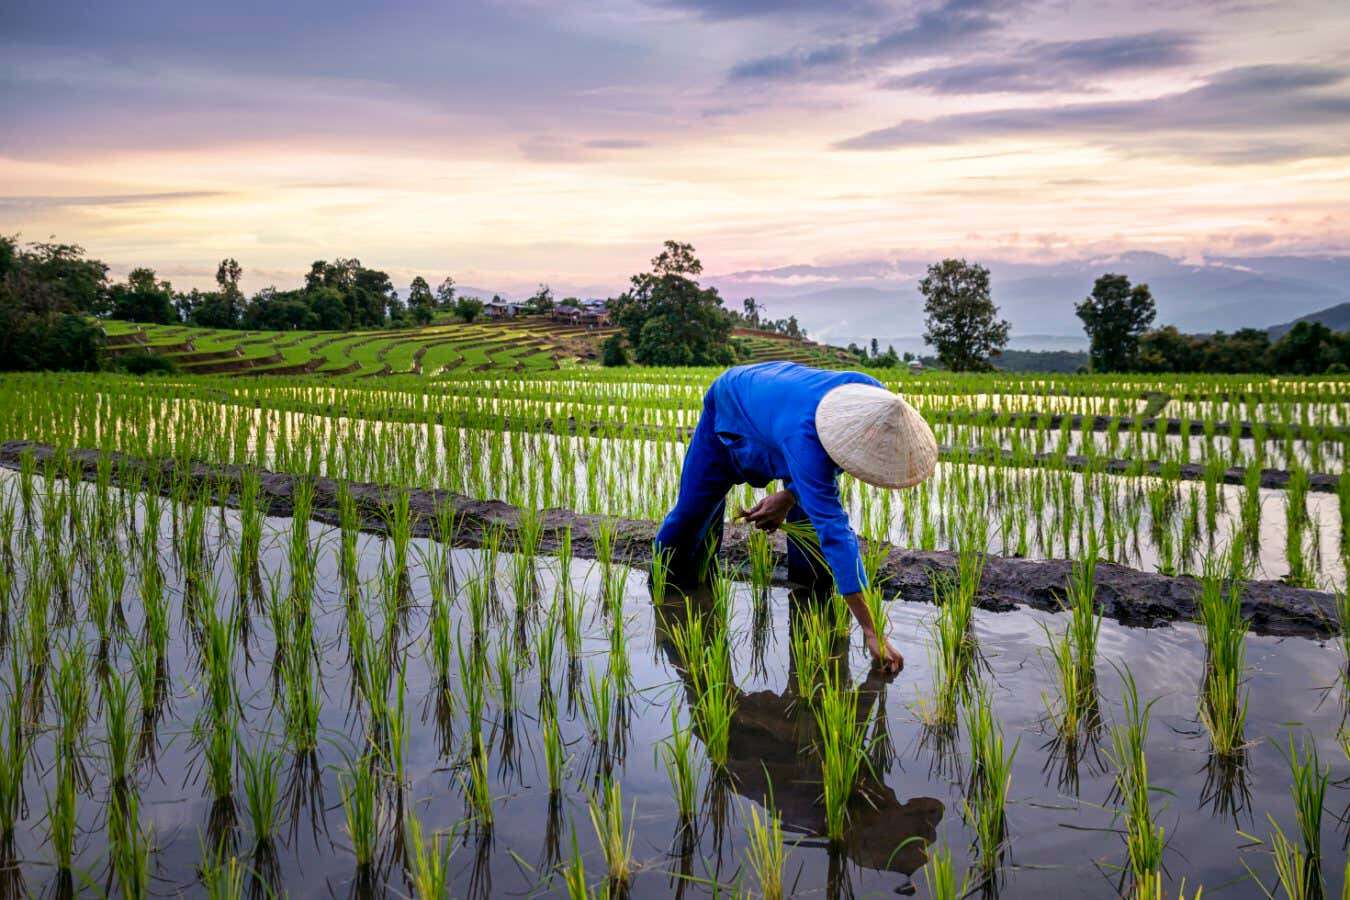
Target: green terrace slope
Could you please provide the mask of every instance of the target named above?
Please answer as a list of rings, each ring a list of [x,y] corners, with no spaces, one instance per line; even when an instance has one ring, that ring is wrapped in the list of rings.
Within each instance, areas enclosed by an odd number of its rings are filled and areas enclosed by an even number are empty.
[[[348,378],[396,375],[439,377],[476,373],[539,372],[558,369],[562,364],[599,360],[601,342],[618,329],[565,324],[536,316],[503,321],[480,321],[468,324],[453,320],[439,321],[425,327],[367,331],[252,331],[104,321],[108,354],[111,358],[146,351],[169,359],[181,373],[203,375],[313,375]],[[738,330],[735,337],[745,351],[745,361],[787,360],[825,368],[845,368],[857,363],[845,351],[809,341],[760,331]]]

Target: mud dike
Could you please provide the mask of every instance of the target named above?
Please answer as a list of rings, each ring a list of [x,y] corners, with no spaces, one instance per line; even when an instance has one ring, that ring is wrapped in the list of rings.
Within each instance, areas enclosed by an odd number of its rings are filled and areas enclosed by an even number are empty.
[[[236,466],[143,459],[114,452],[85,449],[63,450],[35,442],[14,441],[0,444],[0,466],[17,469],[26,454],[40,466],[55,456],[61,476],[78,468],[86,481],[96,479],[100,457],[109,458],[113,482],[122,488],[143,489],[153,485],[167,497],[175,484],[208,489],[215,502],[237,507],[243,474],[256,471],[261,483],[261,503],[270,517],[290,517],[294,486],[303,477]],[[345,485],[356,506],[363,532],[386,534],[384,509],[400,491],[408,494],[413,536],[441,540],[436,512],[448,508],[454,511],[454,534],[447,537],[458,547],[482,547],[489,532],[499,532],[503,550],[515,548],[522,510],[504,502],[477,500],[451,492],[349,482]],[[1104,615],[1127,626],[1155,627],[1196,618],[1200,581],[1190,576],[1164,576],[1101,561],[1096,570],[1096,599]],[[1273,581],[1249,581],[1243,585],[1242,607],[1254,633],[1321,639],[1339,631],[1333,595]],[[989,554],[976,601],[985,610],[1010,611],[1022,606],[1058,611],[1073,561],[1008,558]],[[540,514],[542,533],[537,550],[546,554],[556,551],[564,532],[570,529],[573,554],[583,558],[597,558],[597,535],[603,527],[613,529],[614,560],[637,567],[649,563],[658,523],[549,509]],[[921,551],[892,547],[881,569],[884,595],[910,602],[932,602],[934,578],[955,573],[957,558],[953,551]],[[748,525],[726,525],[721,556],[734,577],[748,578]],[[305,476],[313,484],[312,520],[337,525],[339,480]],[[774,584],[787,586],[784,537],[776,533],[771,544],[775,553]]]

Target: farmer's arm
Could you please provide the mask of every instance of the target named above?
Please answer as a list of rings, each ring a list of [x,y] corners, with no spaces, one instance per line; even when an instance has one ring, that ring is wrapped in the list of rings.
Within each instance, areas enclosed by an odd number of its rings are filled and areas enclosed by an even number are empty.
[[[866,645],[872,656],[890,671],[897,671],[902,663],[902,656],[888,642],[887,651],[883,654],[875,624],[861,593],[867,585],[856,536],[841,502],[831,462],[816,455],[824,452],[808,446],[788,446],[786,455],[791,472],[790,483],[797,502],[810,520],[820,540],[820,552],[833,574],[836,586],[859,625]]]

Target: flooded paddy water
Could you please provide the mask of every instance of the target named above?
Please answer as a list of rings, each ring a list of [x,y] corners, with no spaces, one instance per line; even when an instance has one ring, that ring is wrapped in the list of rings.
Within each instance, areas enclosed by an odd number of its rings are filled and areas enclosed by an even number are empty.
[[[761,894],[752,859],[752,821],[771,807],[783,821],[785,892],[810,896],[933,895],[924,864],[949,850],[957,873],[982,867],[969,799],[974,775],[966,723],[943,733],[924,725],[923,699],[933,688],[934,605],[890,603],[889,628],[907,663],[889,683],[869,672],[860,643],[835,635],[828,651],[856,702],[867,755],[841,840],[826,839],[820,723],[801,687],[794,636],[823,601],[734,583],[725,597],[652,598],[645,571],[590,560],[451,547],[402,534],[392,508],[390,536],[219,506],[207,495],[181,503],[109,487],[0,472],[6,582],[0,680],[0,758],[22,751],[17,780],[0,775],[0,812],[15,811],[0,886],[6,895],[85,893],[201,894],[225,882],[256,896],[420,895],[409,825],[444,836],[446,889],[453,896],[559,895],[606,888],[617,845],[632,860],[622,889],[635,897]],[[1193,625],[1141,631],[1102,622],[1095,666],[1101,727],[1067,759],[1046,713],[1056,689],[1048,647],[1067,615],[974,612],[970,630],[980,661],[975,670],[1012,754],[1003,852],[977,891],[1008,896],[1116,896],[1132,889],[1110,731],[1125,722],[1123,673],[1130,672],[1151,715],[1145,746],[1154,821],[1164,829],[1163,892],[1258,898],[1276,882],[1269,842],[1275,821],[1286,835],[1300,834],[1291,793],[1290,740],[1302,758],[1315,747],[1329,782],[1316,834],[1327,896],[1342,892],[1350,766],[1337,738],[1343,719],[1342,650],[1310,639],[1246,636],[1247,748],[1234,763],[1217,762],[1198,712],[1207,652]],[[725,616],[732,708],[717,751],[700,725],[694,680],[675,637],[718,609]],[[682,732],[693,808],[683,816],[670,765]]]

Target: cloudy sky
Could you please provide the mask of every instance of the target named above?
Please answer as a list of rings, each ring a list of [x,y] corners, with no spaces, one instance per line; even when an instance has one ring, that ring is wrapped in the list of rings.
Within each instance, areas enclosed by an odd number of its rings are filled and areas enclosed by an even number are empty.
[[[1341,0],[1129,0],[1083,3],[1060,0],[638,0],[451,2],[105,0],[8,0],[0,41],[0,230],[34,240],[56,235],[120,266],[150,264],[181,287],[208,282],[220,256],[238,257],[251,287],[294,284],[313,258],[351,255],[390,271],[402,285],[413,272],[514,291],[544,279],[565,290],[607,292],[644,265],[667,237],[694,242],[710,272],[946,255],[1044,262],[1149,249],[1174,255],[1350,253],[1350,5]]]

